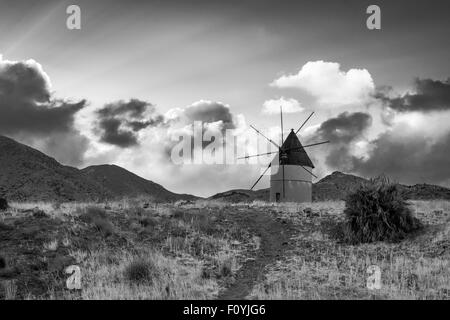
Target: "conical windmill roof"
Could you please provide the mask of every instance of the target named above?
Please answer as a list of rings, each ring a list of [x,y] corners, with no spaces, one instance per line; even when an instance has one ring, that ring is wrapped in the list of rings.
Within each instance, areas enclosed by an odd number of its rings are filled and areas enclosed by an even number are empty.
[[[281,154],[280,157],[280,164],[289,165],[295,165],[306,166],[311,168],[315,168],[312,162],[304,149],[298,147],[302,147],[302,145],[293,129],[291,131],[285,140],[281,148],[286,151],[287,159],[281,159]],[[296,150],[286,150],[293,148],[300,148]],[[282,164],[281,162],[283,160]]]

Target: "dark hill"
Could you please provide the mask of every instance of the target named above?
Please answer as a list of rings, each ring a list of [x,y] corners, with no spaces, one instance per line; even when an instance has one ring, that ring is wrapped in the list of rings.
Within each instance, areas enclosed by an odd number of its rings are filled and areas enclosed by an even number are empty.
[[[313,184],[313,189],[312,193],[313,201],[333,200],[342,199],[350,192],[356,189],[360,184],[369,181],[365,179],[357,176],[356,176],[336,171],[331,174],[325,177],[317,182]]]
[[[110,196],[110,194],[94,181],[87,179],[81,175],[78,169],[62,165],[55,160],[36,150],[4,136],[0,136],[0,193],[9,200],[28,201],[47,201],[54,200],[69,201],[94,200],[104,194]]]
[[[336,171],[313,184],[312,193],[313,201],[336,200],[341,200],[345,198],[348,193],[354,190],[363,183],[369,182],[367,179],[353,175]],[[439,199],[450,200],[450,189],[436,185],[420,184],[409,186],[399,184],[400,189],[406,199],[423,200],[430,200]],[[220,200],[232,202],[250,202],[257,200],[268,201],[269,197],[269,189],[262,189],[254,191],[238,189],[240,190],[232,190],[214,195],[210,199]]]
[[[251,202],[257,200],[268,201],[269,197],[269,188],[265,189],[262,189],[254,191],[251,190],[239,189],[232,190],[221,193],[216,194],[208,199],[215,200],[220,200],[234,203],[243,202]]]
[[[170,201],[197,198],[189,195],[181,195],[170,192],[157,184],[139,177],[128,171],[117,166],[95,166],[86,168],[82,170],[60,164],[54,159],[28,146],[21,144],[9,138],[0,135],[0,195],[9,200],[24,201],[92,201],[136,196],[142,195],[151,197],[158,201]]]
[[[194,196],[185,194],[177,194],[169,191],[160,185],[151,181],[144,179],[121,167],[114,165],[98,165],[96,166],[91,166],[81,170],[84,176],[94,181],[113,194],[115,198],[132,197],[143,195],[145,195],[153,197],[159,201],[174,201],[182,199],[185,200],[193,200],[198,198]]]

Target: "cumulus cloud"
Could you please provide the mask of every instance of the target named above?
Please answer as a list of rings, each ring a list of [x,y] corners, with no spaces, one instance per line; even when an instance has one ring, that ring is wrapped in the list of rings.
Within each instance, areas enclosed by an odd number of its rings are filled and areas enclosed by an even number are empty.
[[[150,126],[154,126],[162,124],[164,120],[163,116],[155,113],[155,106],[148,102],[136,99],[132,99],[128,101],[119,101],[107,104],[96,112],[98,119],[98,129],[100,132],[100,140],[109,144],[124,148],[138,145],[138,132]]]
[[[44,152],[48,153],[60,160],[64,158],[65,163],[75,165],[80,164],[89,142],[74,128],[74,117],[76,113],[86,106],[86,101],[70,102],[53,98],[51,94],[51,81],[40,64],[33,60],[19,61],[4,60],[0,55],[0,134],[8,135],[21,141],[40,148]],[[56,136],[63,137],[63,140],[74,139],[78,142],[78,150],[72,149],[68,150],[54,138]]]
[[[313,62],[309,61],[296,74],[284,75],[273,81],[270,86],[281,88],[296,88],[301,89],[312,95],[321,104],[337,107],[345,105],[365,104],[374,91],[375,86],[372,78],[369,72],[365,69],[351,69],[345,72],[340,69],[340,64],[333,62],[315,61]]]
[[[263,111],[264,113],[273,114],[278,114],[280,111],[280,106],[282,106],[283,110],[283,112],[288,113],[302,112],[304,109],[301,105],[296,99],[291,98],[285,99],[284,97],[280,97],[282,98],[268,100],[263,103]]]
[[[376,93],[375,97],[380,99],[386,103],[391,108],[400,112],[415,111],[429,112],[434,111],[443,111],[450,110],[450,79],[443,81],[428,79],[416,79],[414,83],[414,93],[407,93],[403,95],[395,97],[390,97],[382,90]]]

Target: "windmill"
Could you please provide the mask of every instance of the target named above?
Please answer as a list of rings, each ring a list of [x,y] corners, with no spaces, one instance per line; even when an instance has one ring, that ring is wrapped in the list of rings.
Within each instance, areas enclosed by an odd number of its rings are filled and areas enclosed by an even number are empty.
[[[240,159],[245,159],[273,154],[277,154],[251,188],[253,189],[269,169],[271,169],[270,192],[270,201],[275,202],[310,202],[312,197],[312,177],[318,178],[311,172],[314,167],[304,148],[330,143],[326,141],[314,143],[303,146],[298,138],[297,134],[312,116],[314,113],[313,111],[306,120],[302,124],[297,131],[292,130],[284,141],[283,115],[281,106],[280,105],[281,129],[281,146],[276,143],[267,137],[252,125],[250,127],[276,147],[278,151],[264,153],[237,158]]]

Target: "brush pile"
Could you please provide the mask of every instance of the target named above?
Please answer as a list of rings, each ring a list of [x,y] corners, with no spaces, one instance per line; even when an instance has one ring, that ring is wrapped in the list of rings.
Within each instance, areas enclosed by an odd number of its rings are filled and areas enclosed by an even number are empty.
[[[347,196],[344,212],[346,219],[346,223],[344,229],[344,236],[346,241],[353,244],[380,241],[386,241],[395,242],[404,239],[408,234],[421,228],[422,224],[418,219],[414,217],[408,203],[403,197],[398,188],[398,185],[389,181],[386,177],[379,177],[361,185],[359,189]]]

